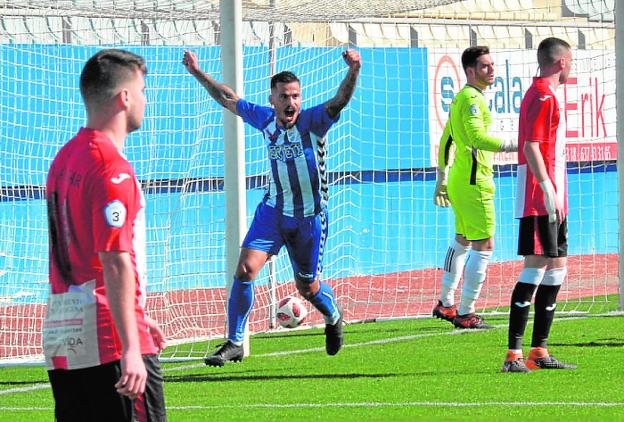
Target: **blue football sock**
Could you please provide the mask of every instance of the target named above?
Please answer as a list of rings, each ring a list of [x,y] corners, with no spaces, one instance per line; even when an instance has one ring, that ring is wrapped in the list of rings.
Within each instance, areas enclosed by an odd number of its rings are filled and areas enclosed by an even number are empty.
[[[244,330],[254,303],[254,282],[244,282],[234,277],[228,302],[228,339],[239,345],[243,343],[244,337]]]
[[[337,322],[340,316],[332,288],[327,283],[320,282],[320,287],[318,293],[309,300],[312,305],[323,314],[325,323],[333,325]]]

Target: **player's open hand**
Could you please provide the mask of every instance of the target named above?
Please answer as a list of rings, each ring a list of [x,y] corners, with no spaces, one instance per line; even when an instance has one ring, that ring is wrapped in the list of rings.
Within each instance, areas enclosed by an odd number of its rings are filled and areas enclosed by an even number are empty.
[[[500,151],[503,152],[517,152],[518,150],[518,143],[517,139],[504,139],[501,144]]]
[[[196,73],[199,69],[199,66],[198,59],[195,53],[190,51],[184,51],[184,55],[182,63],[186,68],[188,72],[192,74]]]
[[[434,205],[441,207],[450,207],[451,203],[448,196],[447,185],[447,177],[446,170],[438,167],[436,170],[436,186],[434,196]]]
[[[441,180],[437,180],[436,187],[434,195],[434,205],[441,207],[448,207],[451,205],[450,201],[448,197],[447,188],[447,184]]]
[[[359,52],[355,50],[349,49],[342,53],[342,56],[345,62],[350,68],[355,70],[359,70],[361,66],[361,57]]]

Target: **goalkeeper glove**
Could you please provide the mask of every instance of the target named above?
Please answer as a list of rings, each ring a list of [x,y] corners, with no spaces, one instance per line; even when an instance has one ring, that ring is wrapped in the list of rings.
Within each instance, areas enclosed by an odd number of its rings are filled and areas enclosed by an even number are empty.
[[[437,168],[437,179],[435,191],[434,196],[434,205],[442,207],[450,207],[450,201],[448,197],[447,188],[446,172],[444,170]]]
[[[553,185],[550,179],[546,178],[543,182],[539,182],[544,194],[544,199],[545,207],[548,213],[549,219],[549,223],[557,222],[556,197],[556,193]]]
[[[502,141],[499,151],[502,152],[514,152],[518,151],[518,145],[517,140],[508,139]]]

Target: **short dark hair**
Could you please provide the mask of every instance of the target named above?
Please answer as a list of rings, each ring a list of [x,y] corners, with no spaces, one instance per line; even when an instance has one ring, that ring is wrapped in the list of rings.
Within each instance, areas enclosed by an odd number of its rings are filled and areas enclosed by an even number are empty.
[[[270,85],[271,89],[275,88],[276,87],[278,83],[285,83],[296,82],[300,83],[299,79],[297,77],[293,72],[287,71],[283,71],[274,75],[271,79],[271,83]]]
[[[485,55],[490,53],[489,47],[485,46],[473,46],[475,47],[470,47],[464,50],[461,57],[462,65],[463,69],[466,70],[466,68],[476,66],[477,60],[480,56]]]
[[[564,50],[570,50],[571,48],[570,44],[563,40],[555,37],[550,37],[541,41],[538,47],[537,57],[540,68],[552,65],[560,58]]]
[[[97,107],[103,104],[113,96],[117,87],[120,83],[132,77],[137,70],[141,71],[144,75],[147,74],[147,70],[144,59],[140,56],[125,50],[115,49],[105,49],[98,52],[87,61],[83,68],[80,78],[80,91],[84,101],[88,109],[93,106]]]

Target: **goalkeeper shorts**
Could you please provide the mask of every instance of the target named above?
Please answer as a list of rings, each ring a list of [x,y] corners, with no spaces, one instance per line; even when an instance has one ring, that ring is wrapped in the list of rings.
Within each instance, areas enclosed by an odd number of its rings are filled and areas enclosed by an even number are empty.
[[[453,183],[449,183],[448,188],[448,193],[455,218],[456,234],[460,234],[470,241],[475,241],[487,239],[494,236],[496,226],[495,221],[496,217],[494,203],[494,198],[495,188],[493,184],[485,185],[469,185]]]

